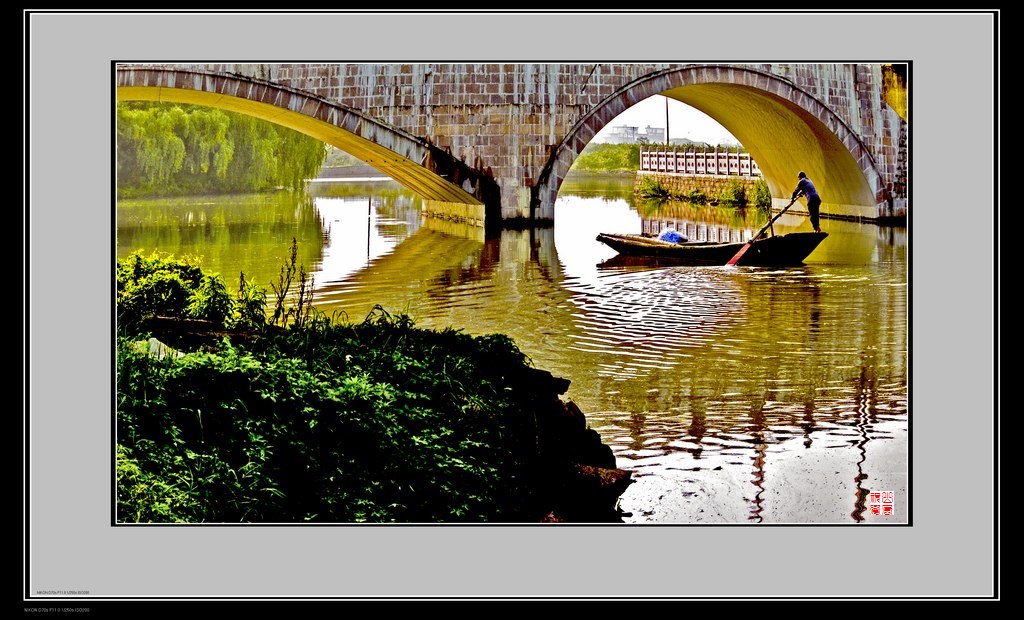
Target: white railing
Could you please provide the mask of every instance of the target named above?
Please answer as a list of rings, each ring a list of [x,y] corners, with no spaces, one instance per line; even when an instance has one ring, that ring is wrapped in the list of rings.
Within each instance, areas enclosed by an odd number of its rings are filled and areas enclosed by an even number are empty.
[[[749,153],[741,153],[733,151],[719,150],[716,146],[712,151],[703,148],[699,151],[691,147],[655,147],[642,147],[640,151],[640,171],[703,175],[727,175],[753,177],[761,177],[761,171]]]

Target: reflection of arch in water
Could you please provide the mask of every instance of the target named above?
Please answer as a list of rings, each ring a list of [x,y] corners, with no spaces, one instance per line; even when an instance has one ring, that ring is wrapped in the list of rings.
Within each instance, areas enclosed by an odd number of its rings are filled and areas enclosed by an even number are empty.
[[[468,224],[423,218],[421,227],[402,241],[390,252],[370,261],[364,268],[339,280],[317,283],[314,300],[316,307],[328,314],[343,312],[353,320],[361,320],[383,298],[394,298],[398,292],[409,298],[425,294],[425,285],[440,272],[457,267],[468,257],[480,252],[483,246],[483,229]],[[405,308],[386,308],[390,313],[404,312]]]
[[[474,259],[435,275],[426,294],[432,308],[451,307],[463,301],[459,298],[465,295],[467,288],[487,281],[490,289],[498,289],[495,294],[514,302],[514,307],[508,308],[510,318],[518,317],[527,324],[543,330],[535,321],[549,305],[559,305],[565,301],[562,288],[557,285],[564,279],[562,266],[558,259],[553,240],[553,228],[504,229],[498,235],[490,235],[482,240],[483,246]]]
[[[489,330],[512,334],[523,350],[562,350],[575,368],[595,368],[594,373],[570,378],[575,385],[601,391],[594,383],[625,376],[640,377],[671,368],[687,359],[685,352],[715,339],[725,326],[742,320],[737,285],[731,278],[691,271],[651,272],[640,278],[625,272],[603,277],[582,279],[566,275],[555,245],[553,228],[508,229],[470,244],[419,230],[395,247],[390,254],[372,261],[362,270],[337,282],[318,282],[316,305],[348,312],[353,320],[363,317],[381,297],[397,298],[398,307],[387,310],[401,312],[415,307],[415,321],[438,325],[462,325],[480,323],[471,292],[483,286],[491,298],[506,299],[508,311],[500,315],[489,309]],[[544,362],[547,368],[560,373],[557,351],[554,360]]]
[[[387,253],[366,262],[357,271],[331,281],[318,282],[315,301],[318,308],[329,313],[344,312],[350,320],[360,320],[382,299],[389,299],[388,313],[409,313],[417,323],[425,327],[480,325],[483,320],[494,319],[487,332],[511,334],[524,351],[530,351],[530,338],[548,328],[558,330],[556,325],[544,326],[537,320],[558,319],[548,308],[566,303],[569,295],[556,284],[564,278],[554,245],[552,228],[505,229],[494,235],[482,228],[440,218],[422,217],[408,236],[394,235],[402,240]],[[474,298],[475,288],[484,288],[483,295],[509,301],[498,315]],[[409,213],[405,208],[390,210],[377,205],[376,216],[390,214],[400,229]],[[482,307],[492,314],[484,318],[478,313]],[[534,327],[523,336],[523,326]]]

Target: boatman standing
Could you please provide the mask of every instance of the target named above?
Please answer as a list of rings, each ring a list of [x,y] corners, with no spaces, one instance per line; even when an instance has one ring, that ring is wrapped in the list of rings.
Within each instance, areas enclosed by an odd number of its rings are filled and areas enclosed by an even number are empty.
[[[798,184],[792,195],[794,201],[801,196],[806,196],[807,200],[807,208],[809,213],[812,226],[815,232],[821,232],[819,224],[819,209],[821,200],[812,181],[808,178],[805,172],[800,171],[798,175]]]

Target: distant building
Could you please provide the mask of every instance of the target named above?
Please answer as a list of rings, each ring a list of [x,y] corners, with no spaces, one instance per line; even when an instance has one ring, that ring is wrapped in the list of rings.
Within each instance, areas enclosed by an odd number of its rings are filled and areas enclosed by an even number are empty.
[[[610,128],[606,135],[605,142],[613,144],[630,144],[638,142],[638,133],[639,127],[634,126],[618,125]]]
[[[662,144],[665,140],[665,132],[664,128],[648,126],[641,132],[639,127],[635,126],[622,125],[613,126],[605,133],[603,141],[607,143],[618,144],[633,144],[637,143],[654,144]]]
[[[665,141],[665,128],[646,126],[646,133],[641,136],[641,139],[645,138],[645,141],[650,144],[663,144]]]

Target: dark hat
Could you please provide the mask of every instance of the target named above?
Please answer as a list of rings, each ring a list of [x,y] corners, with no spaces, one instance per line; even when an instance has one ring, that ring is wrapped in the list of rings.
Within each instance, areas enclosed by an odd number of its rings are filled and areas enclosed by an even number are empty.
[[[802,171],[800,171],[798,175],[798,178],[806,178],[806,173]]]

